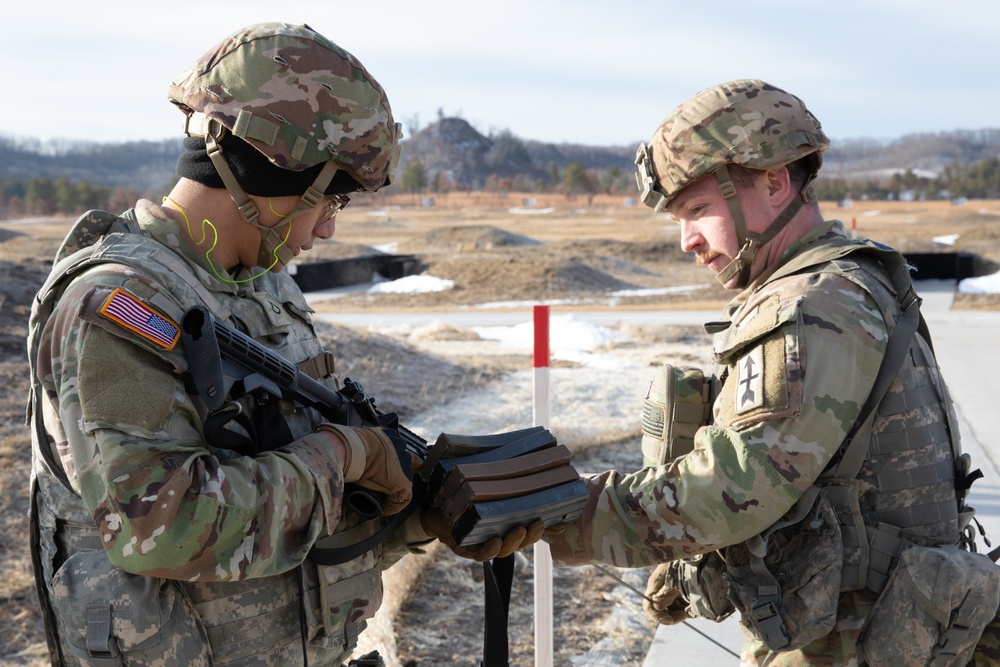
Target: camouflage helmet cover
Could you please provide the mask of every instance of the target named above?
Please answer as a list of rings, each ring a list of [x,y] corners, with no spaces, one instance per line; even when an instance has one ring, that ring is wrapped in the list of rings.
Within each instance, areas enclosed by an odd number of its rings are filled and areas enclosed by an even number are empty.
[[[270,161],[281,168],[300,171],[331,160],[369,191],[375,191],[390,181],[399,153],[400,126],[394,122],[385,91],[355,57],[308,27],[281,23],[261,23],[239,30],[209,50],[171,84],[167,97],[191,119],[193,111],[217,122],[264,154]]]
[[[636,161],[639,167],[637,177],[644,203],[659,210],[688,185],[728,164],[737,164],[753,169],[775,169],[815,153],[817,171],[821,163],[821,154],[830,144],[818,121],[799,98],[761,80],[737,80],[703,90],[674,110],[660,125],[647,146],[640,146]]]

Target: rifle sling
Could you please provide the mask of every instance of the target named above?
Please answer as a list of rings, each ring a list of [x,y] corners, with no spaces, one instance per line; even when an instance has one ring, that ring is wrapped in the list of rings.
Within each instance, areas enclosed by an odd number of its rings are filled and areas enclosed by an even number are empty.
[[[411,502],[402,510],[394,515],[379,528],[375,530],[375,525],[380,519],[372,519],[344,532],[322,538],[316,541],[307,556],[308,560],[318,565],[330,566],[346,563],[370,551],[401,527],[404,522],[423,504],[426,496],[426,486],[415,478],[413,488],[413,496]],[[360,540],[361,535],[368,535]]]
[[[508,622],[510,595],[512,585],[515,556],[511,555],[483,562],[484,580],[484,605],[485,609],[483,658],[480,662],[480,667],[509,667]]]

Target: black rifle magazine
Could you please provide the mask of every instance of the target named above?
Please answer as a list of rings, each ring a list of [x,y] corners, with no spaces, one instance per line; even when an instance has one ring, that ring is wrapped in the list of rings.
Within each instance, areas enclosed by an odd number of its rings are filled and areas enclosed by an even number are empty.
[[[504,536],[511,528],[528,525],[541,518],[547,528],[580,517],[589,496],[588,486],[584,480],[578,478],[571,482],[525,495],[498,500],[472,503],[458,516],[451,530],[452,537],[458,545],[480,544],[496,536]]]

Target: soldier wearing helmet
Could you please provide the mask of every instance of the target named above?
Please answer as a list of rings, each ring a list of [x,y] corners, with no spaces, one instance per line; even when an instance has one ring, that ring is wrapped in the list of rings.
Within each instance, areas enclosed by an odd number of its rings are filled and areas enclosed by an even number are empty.
[[[170,84],[169,99],[184,113],[185,149],[176,166],[179,180],[161,206],[145,200],[119,216],[94,210],[83,215],[66,237],[31,315],[29,341],[32,387],[28,410],[33,443],[31,522],[35,573],[53,665],[339,665],[351,657],[361,632],[382,601],[381,571],[434,536],[416,513],[377,546],[341,565],[318,565],[307,557],[319,538],[350,546],[376,531],[411,501],[411,461],[399,460],[393,429],[327,425],[316,411],[284,401],[232,396],[222,421],[197,394],[177,324],[191,307],[201,306],[335,390],[341,383],[313,327],[310,307],[283,267],[333,232],[337,213],[357,190],[373,192],[390,183],[401,135],[382,88],[357,59],[307,26],[265,22],[239,30],[215,46]],[[539,537],[521,528],[460,553],[481,560],[510,553]],[[346,482],[382,493],[385,517],[367,521],[344,503]]]
[[[675,109],[637,153],[637,182],[645,205],[668,213],[681,227],[681,246],[736,293],[721,321],[705,325],[713,337],[713,369],[662,367],[650,384],[642,418],[644,469],[627,475],[611,470],[590,479],[592,499],[583,515],[549,540],[556,563],[570,565],[598,561],[628,567],[656,565],[648,583],[644,608],[656,620],[667,625],[689,618],[723,619],[738,611],[746,636],[742,665],[966,664],[1000,603],[1000,569],[976,550],[966,495],[976,475],[961,448],[952,407],[903,257],[882,245],[850,239],[840,222],[824,220],[811,187],[829,142],[816,118],[797,97],[760,80],[736,80],[704,90]],[[934,603],[914,602],[914,590],[937,591]]]
[[[716,262],[718,281],[728,288],[745,288],[753,275],[761,273],[764,260],[755,262],[758,253],[784,229],[803,205],[813,201],[811,184],[822,163],[821,154],[830,146],[820,124],[799,99],[761,81],[738,81],[704,91],[679,108],[660,125],[649,146],[641,145],[637,153],[637,179],[643,203],[657,211],[671,210],[671,203],[688,187],[711,175],[726,202],[738,251],[725,262]],[[754,219],[760,229],[750,228],[730,172],[734,170],[750,179],[749,171],[777,171],[788,166],[795,195],[766,226]]]

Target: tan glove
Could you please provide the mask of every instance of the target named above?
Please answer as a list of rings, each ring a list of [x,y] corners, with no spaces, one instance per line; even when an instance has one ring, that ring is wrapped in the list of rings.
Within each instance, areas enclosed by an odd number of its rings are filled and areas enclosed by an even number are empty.
[[[352,483],[382,495],[382,508],[385,515],[396,514],[408,504],[412,497],[412,471],[408,474],[403,468],[396,448],[388,434],[382,428],[362,428],[325,423],[316,428],[341,439],[346,449],[346,459],[343,466],[345,483]],[[404,465],[411,466],[413,462],[407,461]]]
[[[537,520],[527,526],[518,526],[510,529],[503,537],[495,536],[483,543],[471,545],[457,545],[451,535],[451,530],[439,509],[433,508],[424,508],[421,513],[421,525],[424,531],[438,539],[452,550],[458,556],[480,562],[508,556],[516,551],[530,546],[539,540],[545,531],[545,526],[543,520]]]
[[[663,625],[672,625],[682,622],[688,618],[687,610],[688,606],[687,601],[681,597],[680,591],[672,587],[667,580],[667,576],[671,563],[664,563],[657,566],[648,579],[643,602],[643,608],[649,617]]]

